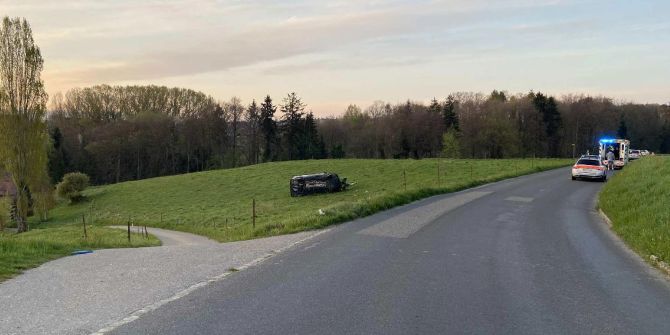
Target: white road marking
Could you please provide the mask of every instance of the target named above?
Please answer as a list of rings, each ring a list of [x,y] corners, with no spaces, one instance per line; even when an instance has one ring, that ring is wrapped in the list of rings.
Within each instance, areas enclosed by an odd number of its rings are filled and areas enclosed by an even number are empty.
[[[161,307],[166,304],[184,297],[200,288],[222,280],[228,276],[235,272],[244,270],[257,265],[270,258],[299,244],[303,243],[311,239],[331,230],[332,229],[326,229],[305,238],[280,249],[271,252],[241,266],[235,268],[236,270],[230,270],[206,280],[190,286],[170,297],[159,301],[134,312],[130,315],[103,328],[91,334],[92,335],[102,335],[110,332],[122,326],[132,322],[140,318],[144,315]]]
[[[383,237],[402,238],[407,238],[422,228],[442,215],[450,211],[477,199],[490,194],[494,192],[475,191],[463,193],[416,208],[383,221],[369,227],[358,232],[360,234]]]

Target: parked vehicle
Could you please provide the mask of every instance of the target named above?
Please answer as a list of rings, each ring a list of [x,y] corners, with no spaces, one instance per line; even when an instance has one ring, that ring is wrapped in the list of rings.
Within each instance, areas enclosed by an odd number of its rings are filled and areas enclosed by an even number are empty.
[[[583,179],[591,179],[598,180],[604,182],[607,178],[607,169],[603,163],[603,161],[597,157],[593,159],[593,156],[582,156],[574,165],[571,172],[572,174],[572,180]]]
[[[641,156],[641,150],[633,149],[631,149],[629,155],[629,159],[632,160],[639,159]]]
[[[623,139],[614,139],[604,138],[599,141],[599,154],[601,158],[601,161],[605,161],[607,152],[612,151],[615,157],[614,164],[614,169],[621,169],[628,163],[629,159],[630,141]]]
[[[651,153],[647,150],[642,150],[640,151],[641,155],[642,156],[647,156]]]
[[[585,159],[583,158],[589,159],[593,159],[598,160],[601,158],[597,155],[593,155],[589,154],[587,155],[583,155],[579,158],[581,159]]]

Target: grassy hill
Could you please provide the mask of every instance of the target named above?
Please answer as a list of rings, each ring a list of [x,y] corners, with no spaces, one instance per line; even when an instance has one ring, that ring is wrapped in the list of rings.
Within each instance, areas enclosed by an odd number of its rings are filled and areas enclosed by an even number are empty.
[[[631,247],[646,259],[653,255],[665,262],[670,262],[670,156],[649,156],[632,162],[605,185],[599,197],[599,205],[612,221],[612,229]]]
[[[361,160],[346,159],[278,162],[225,170],[219,170],[143,180],[91,188],[86,193],[89,201],[76,205],[61,205],[52,211],[52,219],[48,226],[78,222],[85,213],[89,221],[97,225],[126,224],[129,219],[138,224],[184,231],[207,236],[219,241],[232,241],[288,233],[317,228],[363,216],[432,195],[459,190],[492,181],[572,164],[572,159],[462,160],[425,159],[421,160]],[[354,183],[350,190],[339,193],[293,198],[289,196],[289,180],[290,176],[324,171],[334,172]],[[256,200],[256,229],[252,227],[252,199]],[[405,171],[406,181],[402,178]]]

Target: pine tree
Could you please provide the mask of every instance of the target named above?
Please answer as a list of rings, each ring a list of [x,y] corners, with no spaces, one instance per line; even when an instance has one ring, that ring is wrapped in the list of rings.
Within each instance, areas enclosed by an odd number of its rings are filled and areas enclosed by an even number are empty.
[[[261,117],[259,109],[257,104],[254,99],[248,107],[245,116],[245,120],[248,126],[248,134],[249,156],[249,163],[254,164],[258,164],[260,151],[259,146],[259,139],[261,124]]]
[[[489,95],[489,100],[496,100],[501,102],[505,102],[507,101],[507,97],[505,92],[503,91],[493,90],[490,96]]]
[[[59,128],[55,127],[52,131],[50,135],[51,139],[51,147],[48,153],[48,169],[50,178],[52,183],[56,183],[60,181],[65,173],[66,161],[65,154],[62,147],[63,137],[61,132]]]
[[[311,112],[306,115],[304,122],[303,139],[304,150],[303,148],[304,156],[300,158],[306,158],[311,159],[318,158],[319,145],[319,141],[318,132],[316,121],[312,112]]]
[[[340,144],[333,146],[333,148],[331,150],[331,157],[334,159],[340,159],[345,157],[345,153],[342,144]]]
[[[627,126],[625,119],[622,114],[620,119],[619,128],[618,126],[617,134],[618,138],[625,139],[628,137],[628,133]]]
[[[453,129],[458,132],[459,130],[460,132],[458,115],[456,113],[456,109],[458,102],[453,96],[454,95],[449,95],[444,104],[442,111],[445,130]]]
[[[263,162],[273,161],[277,159],[278,144],[279,144],[277,129],[277,123],[274,119],[274,115],[277,109],[273,104],[271,97],[267,95],[261,104],[260,113],[260,124],[263,141]]]
[[[324,159],[328,157],[328,153],[327,151],[325,142],[323,136],[320,136],[319,138],[317,150],[317,159]]]
[[[283,114],[282,121],[282,130],[286,147],[285,146],[287,160],[301,159],[301,148],[302,127],[305,104],[301,100],[294,91],[284,98],[281,108]]]
[[[544,131],[547,141],[549,157],[558,157],[558,146],[560,142],[560,135],[559,131],[562,126],[562,119],[555,100],[553,97],[548,97],[539,92],[533,95],[533,101],[536,111],[540,113],[544,127]]]
[[[433,113],[440,113],[442,108],[440,104],[436,98],[433,98],[429,107],[428,110]]]

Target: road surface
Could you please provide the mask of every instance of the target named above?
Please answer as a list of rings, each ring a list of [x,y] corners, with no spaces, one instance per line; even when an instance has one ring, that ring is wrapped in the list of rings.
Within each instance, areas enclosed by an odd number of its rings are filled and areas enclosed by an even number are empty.
[[[154,228],[148,228],[149,233],[161,239],[163,245],[159,247],[111,249],[97,250],[90,254],[64,257],[46,263],[0,284],[0,335],[30,335],[41,334],[86,335],[117,324],[163,303],[177,298],[212,280],[226,276],[230,269],[240,267],[288,248],[321,232],[308,232],[237,242],[219,243],[197,235]]]
[[[435,197],[339,226],[299,247],[268,260],[262,264],[234,274],[227,279],[204,287],[183,298],[167,304],[135,321],[113,330],[114,334],[665,334],[670,333],[670,290],[665,278],[632,255],[609,231],[595,210],[595,199],[602,183],[571,181],[568,169],[560,169],[509,180],[454,194]]]

